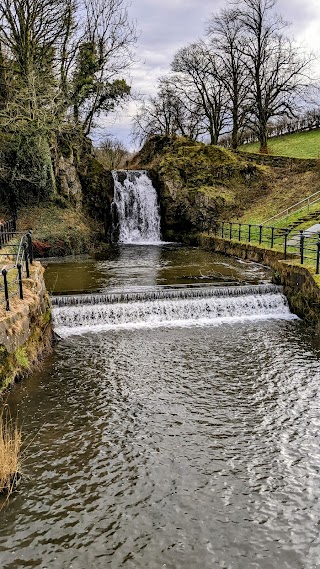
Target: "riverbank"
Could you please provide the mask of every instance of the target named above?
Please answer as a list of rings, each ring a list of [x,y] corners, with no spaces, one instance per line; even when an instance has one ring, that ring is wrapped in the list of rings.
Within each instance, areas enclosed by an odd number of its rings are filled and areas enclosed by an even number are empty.
[[[23,280],[24,299],[20,300],[17,294],[10,299],[10,311],[6,311],[3,302],[0,309],[0,393],[2,393],[14,383],[29,375],[39,364],[42,358],[51,351],[53,338],[51,322],[51,308],[49,296],[44,281],[44,269],[40,262],[34,262],[30,269],[30,278]]]
[[[258,244],[238,242],[234,240],[225,239],[215,236],[200,234],[195,240],[196,244],[205,249],[221,253],[225,255],[256,262],[269,267],[274,271],[274,280],[283,286],[284,293],[288,300],[291,310],[300,317],[316,327],[320,330],[320,276],[315,274],[315,267],[310,265],[301,265],[299,261],[295,255],[289,253],[287,261],[283,259],[283,253],[279,251],[269,249],[263,246]]]

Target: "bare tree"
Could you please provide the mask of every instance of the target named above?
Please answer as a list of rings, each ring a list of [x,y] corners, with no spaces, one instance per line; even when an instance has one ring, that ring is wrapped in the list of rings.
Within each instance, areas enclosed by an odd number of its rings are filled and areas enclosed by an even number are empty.
[[[126,0],[35,0],[3,0],[0,4],[0,43],[5,50],[8,62],[11,62],[18,73],[12,74],[21,82],[13,86],[13,90],[19,90],[22,82],[29,87],[30,101],[26,101],[26,110],[35,115],[38,106],[37,99],[40,93],[52,87],[50,94],[54,104],[50,106],[50,112],[62,119],[69,109],[73,107],[75,120],[86,136],[90,131],[94,123],[94,118],[102,112],[112,111],[130,92],[130,88],[122,76],[132,61],[131,49],[136,41],[135,25],[129,19]]]
[[[121,141],[114,138],[109,137],[101,143],[95,152],[98,159],[103,165],[106,169],[111,170],[118,169],[125,166],[126,161],[130,159],[130,154]]]
[[[243,55],[245,44],[245,39],[243,33],[243,26],[237,10],[228,8],[221,11],[216,15],[212,15],[207,25],[207,33],[210,39],[216,58],[219,62],[218,69],[220,73],[220,80],[224,86],[228,95],[232,124],[231,145],[233,149],[237,149],[241,139],[241,133],[245,127],[245,123],[248,110],[248,102],[249,84],[247,67]]]
[[[306,74],[311,58],[301,55],[298,48],[283,33],[283,29],[288,26],[280,17],[274,14],[273,9],[277,0],[243,0],[239,9],[239,20],[244,31],[245,40],[243,50],[244,59],[251,82],[251,88],[249,96],[249,105],[251,109],[251,126],[257,133],[260,144],[260,152],[267,153],[268,127],[270,119],[277,117],[294,117],[296,98],[307,82]]]
[[[203,121],[203,116],[201,102],[198,96],[190,98],[188,93],[181,84],[181,77],[173,74],[160,78],[159,83],[158,93],[156,97],[151,97],[140,106],[140,108],[133,121],[133,138],[141,143],[145,141],[149,136],[156,134],[160,134],[168,136],[175,135],[180,135],[195,139],[205,133],[207,129]]]
[[[136,41],[136,31],[135,24],[130,21],[127,6],[125,0],[84,0],[85,16],[85,30],[77,51],[76,68],[73,77],[73,97],[74,113],[76,121],[80,119],[84,133],[88,135],[93,125],[94,117],[103,112],[107,113],[114,110],[115,106],[130,94],[130,87],[120,76],[128,67],[133,59],[131,49]]]
[[[216,58],[215,55],[204,42],[198,42],[190,45],[178,51],[175,56],[172,65],[173,71],[180,74],[180,84],[184,89],[189,99],[195,101],[196,99],[201,101],[202,113],[206,121],[211,144],[217,144],[221,133],[227,122],[228,107],[227,104],[227,94],[224,83],[221,80],[222,71],[221,66],[221,61]]]

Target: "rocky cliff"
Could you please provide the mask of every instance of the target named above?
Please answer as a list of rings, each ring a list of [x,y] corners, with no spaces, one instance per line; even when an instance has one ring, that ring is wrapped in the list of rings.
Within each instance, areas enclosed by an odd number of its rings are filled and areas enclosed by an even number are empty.
[[[207,145],[182,138],[172,138],[156,136],[150,139],[144,147],[134,158],[131,164],[131,168],[139,169],[143,168],[148,169],[154,184],[158,191],[162,213],[162,226],[165,238],[182,238],[184,234],[188,234],[209,229],[214,223],[216,219],[227,219],[239,216],[249,203],[259,198],[263,193],[268,191],[268,183],[263,168],[221,147]]]

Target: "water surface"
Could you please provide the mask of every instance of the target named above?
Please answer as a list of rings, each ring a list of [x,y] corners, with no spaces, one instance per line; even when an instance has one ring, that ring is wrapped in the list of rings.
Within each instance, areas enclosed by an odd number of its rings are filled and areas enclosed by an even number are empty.
[[[55,294],[87,292],[103,292],[125,288],[132,288],[144,286],[170,286],[174,285],[214,283],[218,284],[237,283],[252,283],[269,282],[272,274],[270,270],[258,264],[247,262],[196,248],[192,248],[174,244],[165,244],[160,246],[136,246],[124,245],[112,248],[99,258],[84,257],[46,260],[46,277],[47,289]]]
[[[212,326],[136,329],[117,329],[68,337],[59,342],[42,370],[13,390],[9,400],[13,411],[18,411],[26,442],[23,484],[0,515],[0,568],[97,569],[111,568],[172,569],[314,569],[319,567],[320,552],[319,417],[320,346],[318,339],[301,320],[274,320],[226,323]],[[181,280],[183,271],[163,268],[162,251],[157,253],[153,273],[148,251],[146,262],[121,270],[119,256],[102,262],[109,264],[105,284],[99,268],[97,289],[138,285]],[[268,278],[258,266],[246,266],[241,278]],[[231,262],[225,276],[235,275],[235,264]],[[188,275],[195,262],[189,259],[184,273]],[[101,261],[83,262],[83,272],[89,266]],[[210,277],[215,278],[216,265],[212,262]],[[191,280],[200,278],[196,269]]]

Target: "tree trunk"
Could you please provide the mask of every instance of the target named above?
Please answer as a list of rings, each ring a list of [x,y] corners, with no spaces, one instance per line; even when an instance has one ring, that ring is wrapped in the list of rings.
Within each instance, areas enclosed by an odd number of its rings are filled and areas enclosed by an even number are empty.
[[[260,148],[259,152],[262,154],[268,154],[268,142],[267,129],[266,125],[260,125],[259,140],[260,144]]]
[[[236,117],[233,117],[233,121],[232,138],[232,148],[233,150],[237,150],[239,141],[239,137],[238,132],[239,131],[237,119]]]

